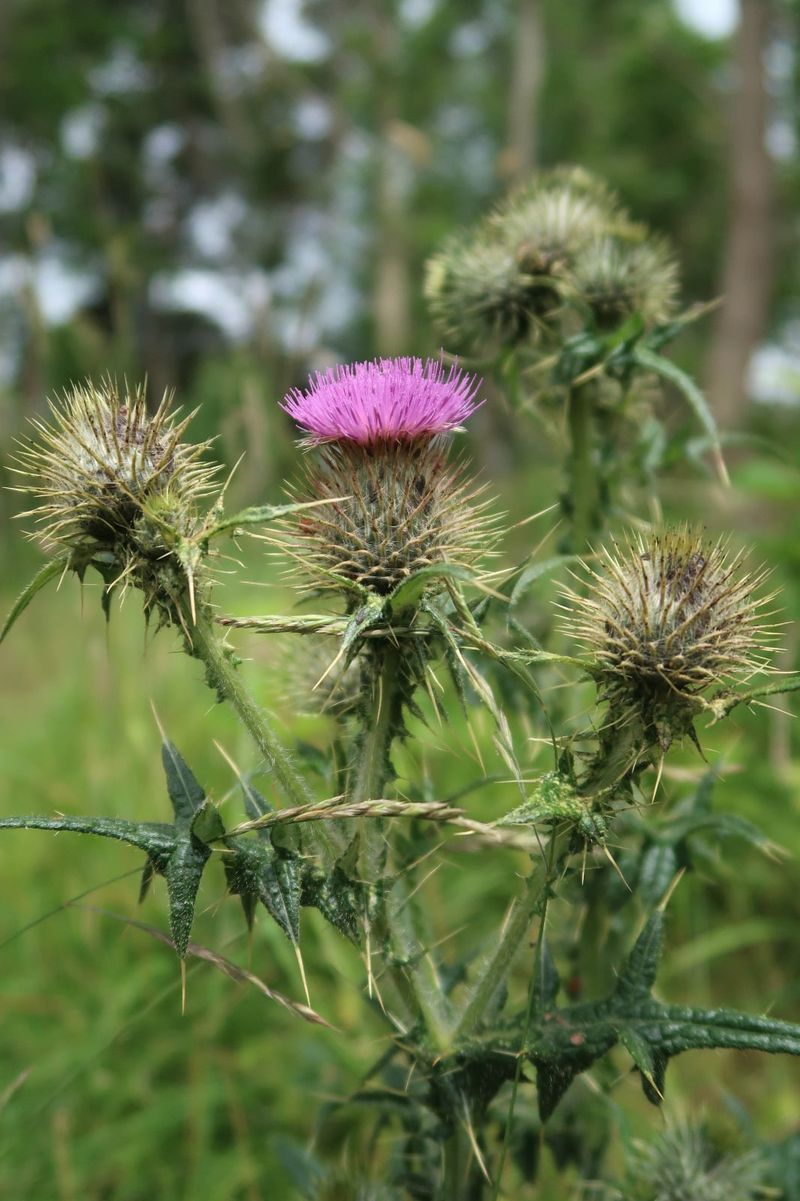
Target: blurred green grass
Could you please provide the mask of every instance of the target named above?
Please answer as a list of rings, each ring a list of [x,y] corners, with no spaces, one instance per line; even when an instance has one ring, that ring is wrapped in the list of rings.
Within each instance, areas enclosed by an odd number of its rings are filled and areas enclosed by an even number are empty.
[[[168,948],[101,911],[166,927],[165,897],[159,881],[140,910],[136,907],[138,857],[129,847],[72,836],[15,831],[2,833],[2,921],[0,925],[0,1002],[6,1051],[0,1081],[0,1196],[81,1201],[135,1201],[148,1195],[197,1201],[293,1197],[280,1152],[280,1139],[307,1141],[320,1102],[347,1096],[386,1046],[386,1028],[365,999],[363,968],[355,952],[306,911],[302,943],[313,1002],[338,1030],[311,1028],[204,964],[189,965],[186,1014],[181,1016],[179,967]],[[145,642],[137,598],[115,607],[106,631],[97,589],[70,581],[39,596],[0,651],[0,810],[4,813],[68,811],[162,819],[167,807],[153,707],[201,781],[216,799],[231,792],[233,774],[213,743],[216,738],[243,769],[255,766],[254,751],[230,712],[204,689],[200,666],[182,655],[169,631]],[[674,1001],[728,1005],[800,1019],[800,983],[791,966],[800,914],[796,857],[773,864],[747,845],[730,842],[719,847],[721,870],[708,880],[693,872],[682,881],[670,905],[669,944],[659,991]],[[711,762],[724,755],[726,777],[718,803],[749,818],[794,856],[800,853],[798,765],[785,748],[776,756],[778,715],[763,710],[737,714],[705,737]],[[787,1059],[719,1052],[686,1056],[669,1067],[669,1105],[717,1110],[727,1093],[740,1099],[764,1137],[776,1137],[796,1124],[800,1065]],[[453,848],[425,888],[438,939],[452,935],[452,953],[490,941],[525,861],[511,852],[463,853]],[[732,527],[745,540],[761,526],[755,555],[774,559],[791,608],[796,601],[792,475],[780,495],[762,496],[770,460],[760,474],[751,463],[744,491],[721,498],[715,489],[682,481],[667,504],[677,514],[701,506],[710,527]],[[251,968],[272,986],[298,998],[302,995],[294,955],[276,928],[261,920],[249,946],[237,901],[226,897],[219,870],[204,881],[195,939]],[[468,729],[453,707],[443,728],[428,707],[429,722],[397,759],[411,778],[422,763],[441,796],[455,793],[483,774]],[[285,734],[327,747],[327,719],[303,717],[285,724],[287,686],[300,669],[294,648],[243,636],[244,669],[263,704],[277,713]],[[226,581],[223,605],[232,613],[285,611],[292,599],[273,562],[251,544],[238,580],[266,582],[267,588]],[[501,500],[512,520],[544,506],[556,492],[553,470],[535,461],[504,479]],[[642,1131],[659,1126],[620,1057],[613,1099]],[[358,1156],[365,1129],[352,1113],[346,1127],[334,1119],[315,1133],[322,1152]],[[35,559],[14,533],[6,543],[0,601],[5,610]],[[474,815],[492,817],[514,803],[514,788],[502,782],[469,794],[464,801]],[[704,767],[690,747],[673,757],[663,796],[680,795],[682,775],[699,776]],[[507,776],[491,745],[491,722],[481,714],[472,723],[487,772]],[[537,582],[527,617],[542,622],[557,594],[556,579]],[[529,527],[512,531],[507,562],[519,561],[537,540]],[[555,705],[583,703],[574,687],[548,694]],[[532,771],[549,767],[544,747],[525,761]],[[231,814],[240,803],[234,794],[224,803]],[[530,733],[544,733],[534,711]]]

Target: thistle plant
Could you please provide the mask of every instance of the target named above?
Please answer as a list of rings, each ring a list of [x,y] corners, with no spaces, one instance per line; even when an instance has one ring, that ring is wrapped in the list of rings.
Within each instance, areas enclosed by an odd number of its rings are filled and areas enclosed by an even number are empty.
[[[549,1146],[565,1176],[611,1140],[586,1137],[578,1078],[590,1071],[596,1095],[608,1102],[623,1067],[637,1074],[648,1102],[662,1103],[670,1058],[689,1050],[728,1048],[800,1055],[800,1027],[776,1018],[662,1002],[655,991],[670,897],[710,835],[728,833],[770,854],[769,841],[735,815],[715,812],[713,770],[691,792],[652,812],[663,760],[680,741],[701,742],[704,725],[800,681],[770,678],[764,572],[751,572],[723,545],[688,527],[649,530],[592,553],[565,594],[568,615],[551,651],[526,632],[517,601],[546,564],[502,567],[499,516],[454,444],[485,393],[475,376],[439,361],[408,358],[335,367],[285,396],[282,409],[298,425],[302,467],[289,504],[265,505],[228,515],[203,445],[185,443],[187,423],[161,406],[149,417],[143,393],[87,384],[69,394],[21,455],[28,486],[39,502],[33,514],[51,558],[11,611],[4,637],[48,578],[99,571],[107,616],[117,588],[138,589],[145,612],[205,670],[206,683],[242,720],[268,773],[262,793],[249,771],[239,778],[242,816],[224,813],[165,735],[162,751],[172,822],[71,815],[2,817],[0,827],[69,831],[122,840],[144,856],[142,895],[158,876],[166,883],[171,942],[182,964],[192,955],[206,960],[311,1024],[327,1024],[325,1000],[312,1002],[302,954],[302,910],[315,907],[360,966],[365,1007],[385,1024],[386,1045],[357,1095],[375,1114],[370,1156],[350,1188],[342,1164],[310,1165],[306,1194],[476,1201],[518,1194]],[[596,329],[635,303],[643,324],[660,320],[672,300],[669,270],[645,306],[639,272],[662,262],[604,188],[580,174],[559,174],[519,196],[486,224],[495,249],[512,235],[518,267],[523,235],[529,328],[561,325],[580,281]],[[284,744],[253,694],[229,641],[237,632],[306,641],[320,659],[318,685],[333,731],[327,753]],[[298,982],[264,981],[191,939],[198,892],[205,872],[217,868],[251,926],[262,908],[295,949],[304,999],[290,996]],[[289,614],[239,615],[227,612],[216,568],[229,535],[255,531],[286,564],[299,606]],[[479,936],[428,876],[468,847],[472,862],[507,864],[507,907],[489,937]],[[460,795],[417,749],[423,723],[438,723],[447,742],[461,713],[481,752],[480,776]],[[547,692],[554,667],[595,691],[589,719],[580,724]],[[611,298],[605,271],[624,262],[628,289]],[[536,1111],[520,1122],[520,1097],[535,1091]],[[553,759],[544,765],[534,746],[546,739]],[[580,984],[560,984],[579,964]],[[608,341],[599,366],[610,373]]]

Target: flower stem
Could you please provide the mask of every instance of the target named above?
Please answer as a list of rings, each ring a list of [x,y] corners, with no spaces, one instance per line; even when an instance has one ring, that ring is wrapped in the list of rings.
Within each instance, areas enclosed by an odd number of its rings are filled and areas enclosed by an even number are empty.
[[[288,751],[271,729],[265,714],[244,684],[229,650],[218,636],[211,614],[206,605],[200,604],[197,609],[195,623],[187,626],[190,632],[188,642],[190,653],[204,664],[209,685],[219,697],[230,703],[253,738],[269,766],[281,790],[293,804],[300,805],[311,802],[315,799],[302,776],[295,767]]]
[[[572,523],[571,550],[578,554],[584,553],[598,524],[600,499],[594,452],[594,416],[595,388],[592,381],[570,388],[568,403],[568,422],[571,447],[568,462],[568,469],[570,480],[570,495],[569,499]]]
[[[546,898],[549,886],[565,852],[571,835],[571,830],[567,827],[553,833],[548,850],[535,865],[526,880],[524,893],[513,902],[496,947],[485,964],[480,977],[459,1019],[453,1034],[453,1041],[460,1040],[474,1031],[507,975],[519,946],[529,930],[532,919],[541,908]]]
[[[389,949],[388,971],[398,991],[417,1018],[422,1018],[429,1035],[438,1048],[444,1047],[450,1017],[449,1009],[434,962],[421,944],[414,927],[413,917],[402,880],[396,878],[387,893],[375,892],[377,905],[374,913],[366,919],[371,924],[371,933]],[[366,681],[362,709],[363,731],[350,796],[353,803],[381,798],[391,769],[390,754],[392,743],[401,726],[400,698],[399,689],[402,667],[399,649],[387,639],[379,642],[372,652],[373,670]],[[368,886],[375,886],[385,873],[386,842],[382,822],[361,818],[359,828],[359,875]]]

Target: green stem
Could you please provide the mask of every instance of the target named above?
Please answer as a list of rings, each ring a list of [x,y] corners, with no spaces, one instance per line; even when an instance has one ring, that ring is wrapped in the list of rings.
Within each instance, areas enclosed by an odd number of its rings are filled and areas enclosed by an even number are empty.
[[[199,605],[194,625],[186,623],[190,633],[188,641],[192,655],[204,663],[209,685],[221,699],[227,700],[233,707],[256,743],[284,794],[295,805],[309,803],[315,799],[302,776],[295,767],[288,751],[271,729],[265,714],[247,689],[232,659],[230,650],[224,646],[218,635],[211,615],[205,606]]]
[[[450,1018],[449,1009],[434,962],[421,945],[414,927],[412,912],[401,880],[395,880],[386,896],[380,896],[377,912],[373,915],[371,933],[387,946],[394,964],[389,963],[387,970],[405,1003],[416,1018],[422,1018],[433,1042],[440,1050],[444,1047]],[[402,668],[399,649],[387,640],[373,649],[374,671],[366,681],[363,708],[363,729],[350,797],[355,803],[382,797],[390,768],[390,748],[400,726],[398,687]],[[386,842],[382,822],[363,818],[359,826],[359,875],[368,886],[375,885],[384,873]]]
[[[458,1041],[474,1031],[507,975],[515,955],[530,927],[531,921],[545,900],[554,868],[560,862],[572,832],[568,829],[554,832],[546,855],[534,867],[527,879],[524,894],[514,901],[496,947],[485,964],[480,977],[459,1019],[453,1034],[453,1041]]]
[[[568,422],[571,447],[568,463],[572,523],[571,550],[578,554],[584,553],[598,524],[597,517],[599,510],[599,491],[594,452],[594,413],[595,391],[593,382],[571,387],[568,400]]]

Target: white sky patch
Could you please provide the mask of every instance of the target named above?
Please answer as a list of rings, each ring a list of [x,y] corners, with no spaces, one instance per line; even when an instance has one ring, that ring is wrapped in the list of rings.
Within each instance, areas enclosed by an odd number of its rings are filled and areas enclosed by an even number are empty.
[[[94,90],[103,95],[121,95],[134,93],[144,90],[152,81],[152,74],[149,67],[137,56],[133,48],[125,43],[118,43],[112,50],[106,61],[91,69],[89,73],[89,80]]]
[[[303,0],[264,0],[259,20],[263,34],[274,51],[281,56],[292,61],[314,62],[323,60],[331,50],[330,41],[323,31],[310,22],[305,16]]]
[[[202,256],[208,259],[223,259],[231,256],[235,249],[236,233],[246,218],[248,209],[244,199],[235,192],[226,192],[213,199],[201,201],[194,205],[187,217],[188,230],[194,249]]]
[[[150,285],[150,295],[154,307],[168,310],[193,312],[203,315],[216,324],[233,340],[245,339],[262,319],[271,301],[271,288],[266,273],[256,269],[244,272],[226,272],[197,268],[187,268],[173,273],[163,273],[153,278]]]
[[[0,259],[0,298],[15,298],[27,287],[33,286],[39,308],[46,323],[56,325],[66,322],[82,307],[94,299],[100,290],[101,278],[83,266],[79,269],[72,266],[62,254],[58,245],[51,244],[46,252],[36,259],[17,254]]]
[[[720,39],[729,37],[736,29],[738,22],[738,11],[737,0],[673,0],[676,11],[683,22],[698,32],[711,39]]]
[[[766,343],[757,349],[751,358],[748,373],[748,391],[753,400],[763,403],[796,406],[800,405],[800,320],[789,323],[784,329],[779,342]]]
[[[97,151],[105,120],[104,108],[99,104],[90,102],[66,113],[61,122],[60,129],[60,138],[64,151],[69,157],[79,160],[87,160]]]
[[[8,143],[0,149],[0,213],[11,213],[24,207],[32,197],[36,176],[35,158],[22,148]]]

